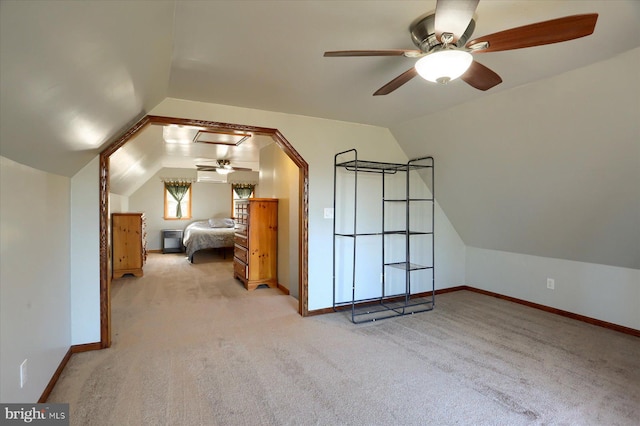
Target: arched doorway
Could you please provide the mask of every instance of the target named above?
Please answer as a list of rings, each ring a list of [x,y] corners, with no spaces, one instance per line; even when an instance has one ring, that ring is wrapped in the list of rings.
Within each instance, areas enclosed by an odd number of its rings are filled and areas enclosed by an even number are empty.
[[[299,168],[298,191],[299,189],[298,242],[298,312],[303,316],[308,316],[308,191],[309,187],[308,178],[309,174],[308,164],[277,129],[259,127],[246,125],[234,124],[179,118],[146,115],[125,132],[121,137],[100,153],[99,176],[100,249],[100,312],[101,348],[108,348],[111,344],[111,302],[109,272],[109,253],[110,245],[108,236],[109,218],[109,165],[110,156],[147,127],[151,125],[172,125],[196,127],[210,132],[231,132],[235,131],[252,133],[271,137],[278,146],[293,162]]]

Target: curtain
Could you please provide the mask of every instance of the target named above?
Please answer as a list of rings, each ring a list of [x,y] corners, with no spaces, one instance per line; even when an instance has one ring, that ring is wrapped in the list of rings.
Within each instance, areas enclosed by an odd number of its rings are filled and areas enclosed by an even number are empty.
[[[251,184],[233,184],[232,187],[235,192],[239,198],[249,198],[253,191],[254,191],[255,185]]]
[[[183,182],[177,181],[175,182],[165,182],[165,188],[169,193],[177,202],[176,212],[176,216],[179,220],[182,216],[181,203],[182,200],[189,190],[191,186],[191,182]]]

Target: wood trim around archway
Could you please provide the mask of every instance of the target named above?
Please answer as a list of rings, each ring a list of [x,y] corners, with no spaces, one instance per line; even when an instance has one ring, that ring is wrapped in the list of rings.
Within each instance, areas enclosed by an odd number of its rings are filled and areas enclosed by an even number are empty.
[[[109,160],[111,155],[149,125],[176,125],[196,127],[211,131],[238,131],[270,136],[299,169],[299,218],[298,222],[299,234],[298,280],[299,284],[298,299],[299,303],[298,311],[303,317],[308,315],[308,237],[309,169],[308,164],[278,129],[267,128],[244,125],[189,119],[147,115],[141,119],[131,127],[119,138],[100,153],[99,172],[100,252],[100,318],[101,348],[108,348],[111,344],[111,301],[109,275],[109,259],[108,252],[110,245],[108,239],[109,215]]]

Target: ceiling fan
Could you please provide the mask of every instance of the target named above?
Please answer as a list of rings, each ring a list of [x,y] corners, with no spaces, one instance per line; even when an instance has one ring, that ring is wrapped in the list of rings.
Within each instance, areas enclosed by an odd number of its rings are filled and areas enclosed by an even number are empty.
[[[217,166],[211,165],[196,165],[197,171],[215,171],[220,174],[228,174],[235,171],[249,171],[253,170],[249,168],[235,167],[231,166],[230,160],[225,159],[216,159]]]
[[[419,58],[413,67],[389,82],[375,92],[373,96],[389,94],[418,75],[430,81],[445,84],[459,77],[472,87],[485,91],[501,83],[502,79],[498,74],[473,59],[471,53],[483,53],[510,50],[562,42],[590,35],[594,30],[598,14],[573,15],[514,28],[487,35],[468,41],[475,28],[474,13],[480,0],[437,0],[435,12],[415,21],[410,28],[411,39],[418,49],[361,50],[329,51],[324,53],[324,57],[385,56],[403,56],[411,58]]]

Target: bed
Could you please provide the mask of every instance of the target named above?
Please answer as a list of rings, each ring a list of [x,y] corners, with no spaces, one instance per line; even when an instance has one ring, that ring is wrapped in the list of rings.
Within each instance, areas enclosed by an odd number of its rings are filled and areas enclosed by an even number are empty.
[[[189,224],[184,230],[183,241],[189,261],[193,263],[193,257],[194,253],[200,250],[212,248],[225,248],[234,246],[234,223],[233,219],[227,218],[218,219],[218,217],[213,219],[196,221]]]

